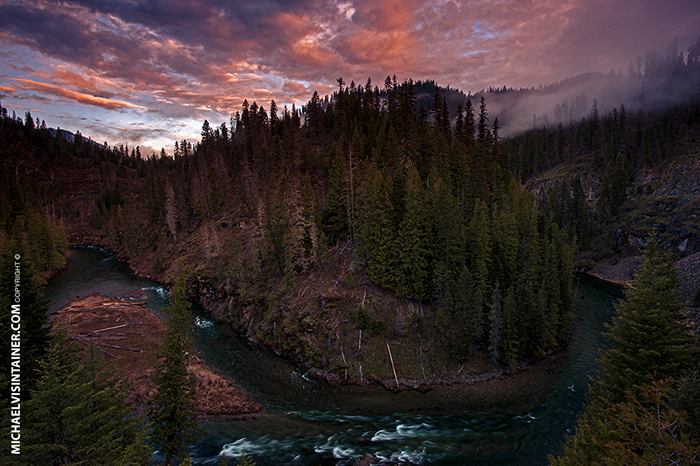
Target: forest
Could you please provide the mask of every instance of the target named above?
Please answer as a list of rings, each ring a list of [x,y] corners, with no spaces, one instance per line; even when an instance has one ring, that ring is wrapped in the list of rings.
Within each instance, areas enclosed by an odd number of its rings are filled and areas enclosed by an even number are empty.
[[[624,250],[609,232],[631,204],[652,195],[659,186],[639,181],[641,172],[660,166],[693,143],[700,130],[700,102],[697,94],[665,110],[626,109],[624,105],[600,115],[596,100],[581,120],[543,126],[503,139],[499,119],[489,116],[488,93],[472,97],[428,83],[388,76],[380,89],[369,78],[363,86],[338,78],[336,91],[324,98],[315,93],[302,108],[243,102],[241,108],[219,126],[204,120],[199,141],[176,141],[172,154],[141,155],[139,148],[111,147],[76,134],[51,129],[27,112],[22,118],[0,106],[0,175],[5,188],[0,194],[0,248],[4,270],[11,268],[11,256],[20,251],[27,260],[27,289],[34,289],[63,266],[68,243],[99,245],[116,251],[139,272],[170,284],[176,281],[176,258],[195,271],[189,284],[201,303],[250,339],[315,370],[328,379],[384,384],[394,369],[380,349],[390,342],[400,348],[400,377],[407,386],[459,379],[460,373],[512,369],[536,361],[564,347],[572,330],[577,257],[598,262]],[[27,329],[38,353],[48,352],[45,321],[38,317],[46,308],[37,297],[36,322]],[[681,63],[671,60],[663,77],[698,75],[698,58]],[[3,309],[7,309],[12,290],[2,290]],[[660,248],[668,248],[668,229],[660,235]],[[698,227],[687,227],[686,234],[696,239]],[[615,393],[615,402],[623,403],[624,389]],[[611,398],[601,387],[593,397]],[[419,101],[417,89],[433,96]],[[650,67],[649,80],[663,71]],[[656,375],[678,377],[678,370]]]
[[[162,254],[193,230],[207,228],[212,219],[224,218],[232,223],[250,222],[249,241],[230,242],[218,256],[218,278],[233,278],[235,290],[253,289],[264,296],[314,269],[334,245],[348,244],[353,253],[354,267],[361,267],[370,283],[418,304],[430,304],[431,313],[416,317],[433,338],[449,342],[449,359],[464,360],[476,351],[485,352],[493,363],[514,366],[520,358],[539,357],[565,340],[571,323],[573,251],[571,235],[546,212],[538,212],[534,195],[521,190],[509,169],[507,155],[502,151],[497,118],[491,124],[483,98],[476,112],[470,101],[459,108],[454,132],[450,125],[447,106],[437,87],[430,115],[416,106],[414,84],[387,79],[384,91],[388,97],[383,111],[379,88],[342,83],[331,99],[312,96],[303,114],[295,108],[278,112],[273,100],[268,109],[245,102],[229,123],[212,129],[205,120],[201,141],[194,145],[184,140],[175,145],[174,157],[145,158],[126,149],[111,150],[77,136],[71,144],[59,135],[54,138],[28,115],[24,121],[5,116],[6,128],[41,148],[41,166],[91,164],[102,189],[84,211],[73,205],[67,217],[109,239],[131,259],[150,249],[155,256],[154,273],[163,267]],[[391,336],[393,329],[382,330],[380,309],[357,309],[359,327],[376,320],[375,332]],[[38,186],[20,186],[10,170],[4,170],[8,183],[31,192]],[[585,203],[580,186],[572,194],[570,203]],[[5,226],[20,226],[15,220],[22,207],[5,219]],[[45,191],[26,194],[41,203]],[[278,332],[290,332],[283,320]],[[578,215],[589,215],[579,206]],[[279,317],[263,315],[263,321]]]

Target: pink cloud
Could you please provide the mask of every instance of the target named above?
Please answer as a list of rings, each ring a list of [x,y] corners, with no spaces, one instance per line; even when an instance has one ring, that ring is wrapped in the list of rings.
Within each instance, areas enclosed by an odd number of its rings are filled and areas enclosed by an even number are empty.
[[[136,109],[144,109],[144,107],[123,101],[108,99],[50,84],[19,78],[8,78],[18,83],[21,89],[39,91],[55,95],[69,100],[73,100],[79,103],[101,107],[109,110],[113,110],[125,108]]]
[[[225,2],[213,0],[175,0],[165,8],[158,2],[97,2],[74,0],[56,3],[19,0],[0,4],[0,64],[14,79],[0,77],[0,91],[18,98],[22,91],[31,91],[90,106],[125,112],[147,108],[150,119],[226,119],[245,99],[268,103],[273,97],[280,104],[306,101],[315,89],[322,94],[335,88],[336,77],[363,82],[369,76],[380,86],[387,75],[416,79],[434,79],[441,84],[474,91],[490,86],[530,86],[555,81],[582,71],[609,71],[610,67],[626,69],[630,61],[650,47],[662,47],[677,34],[682,47],[696,40],[700,9],[694,1],[665,2],[653,0],[503,0],[386,0],[283,0]],[[32,51],[23,55],[6,51]],[[111,126],[129,128],[124,122]],[[45,61],[37,66],[36,56]]]

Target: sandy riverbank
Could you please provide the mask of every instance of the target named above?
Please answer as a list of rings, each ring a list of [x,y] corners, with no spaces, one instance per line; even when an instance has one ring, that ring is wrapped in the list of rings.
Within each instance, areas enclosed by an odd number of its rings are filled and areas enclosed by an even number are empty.
[[[118,371],[123,372],[125,379],[133,382],[134,388],[131,399],[137,407],[143,408],[155,391],[153,380],[157,355],[166,327],[163,321],[149,310],[144,303],[136,303],[117,300],[99,295],[91,295],[73,301],[52,315],[52,325],[65,327],[70,335],[84,345],[92,345],[104,352],[107,362],[113,361]],[[195,413],[198,417],[221,416],[239,416],[259,412],[261,407],[230,381],[211,370],[198,356],[194,355],[189,364],[189,371],[195,378],[198,404]]]

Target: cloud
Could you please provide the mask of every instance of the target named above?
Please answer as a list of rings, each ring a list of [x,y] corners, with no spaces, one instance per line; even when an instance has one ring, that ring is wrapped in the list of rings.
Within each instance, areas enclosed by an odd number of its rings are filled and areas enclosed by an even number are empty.
[[[440,84],[475,91],[491,86],[529,86],[555,81],[583,71],[609,71],[611,67],[625,69],[631,60],[649,48],[661,47],[678,34],[681,46],[696,40],[700,10],[695,0],[669,2],[658,0],[507,0],[291,0],[153,0],[146,2],[117,2],[104,0],[20,1],[0,2],[0,66],[9,77],[0,77],[0,92],[7,95],[17,82],[21,87],[11,98],[28,98],[22,90],[54,96],[73,102],[126,113],[146,108],[150,119],[224,120],[239,108],[243,100],[266,102],[274,98],[279,105],[305,102],[316,89],[321,95],[334,89],[336,77],[363,82],[369,76],[378,84],[388,75],[417,79],[434,79]],[[113,121],[111,126],[129,128],[123,121]]]
[[[64,88],[55,85],[33,81],[32,80],[17,78],[8,78],[18,83],[21,89],[32,90],[49,93],[57,96],[84,104],[97,106],[109,110],[114,110],[126,108],[135,109],[144,109],[144,107],[123,101],[108,99]]]

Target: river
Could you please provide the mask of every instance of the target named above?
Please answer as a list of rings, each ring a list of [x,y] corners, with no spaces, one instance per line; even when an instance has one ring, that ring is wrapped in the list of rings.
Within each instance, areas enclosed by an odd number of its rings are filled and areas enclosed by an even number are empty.
[[[324,381],[315,379],[289,361],[262,349],[251,348],[225,324],[215,322],[199,309],[194,316],[196,349],[212,368],[234,380],[265,407],[261,413],[247,420],[203,420],[205,437],[189,450],[196,464],[217,464],[219,455],[236,456],[244,452],[252,456],[258,465],[350,465],[366,454],[395,463],[475,465],[545,465],[548,453],[558,453],[565,435],[573,429],[576,415],[582,408],[589,377],[596,372],[598,351],[604,343],[602,333],[613,312],[613,304],[621,295],[621,287],[584,275],[578,284],[575,301],[576,317],[574,336],[567,350],[526,373],[463,389],[456,387],[437,387],[424,394],[409,390],[395,394],[382,389],[331,386]],[[167,291],[157,283],[136,275],[112,254],[94,248],[71,248],[67,268],[48,284],[45,295],[52,300],[51,310],[55,311],[73,299],[95,293],[137,301],[144,301],[157,315],[167,303]]]

